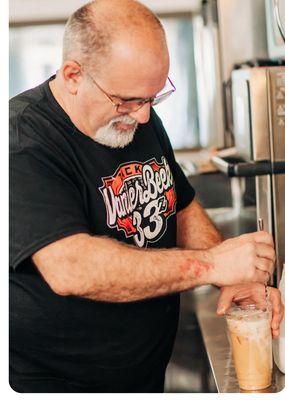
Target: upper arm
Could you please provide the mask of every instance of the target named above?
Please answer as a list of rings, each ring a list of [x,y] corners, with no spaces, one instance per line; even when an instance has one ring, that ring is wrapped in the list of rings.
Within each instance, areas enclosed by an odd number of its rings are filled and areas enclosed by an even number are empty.
[[[195,199],[186,207],[177,213],[177,243],[179,247],[191,249],[206,249],[214,246],[221,242],[222,238],[220,234],[209,217],[206,212],[196,199]]]
[[[38,132],[34,132],[30,129],[26,136],[25,126],[21,127],[20,131],[21,141],[19,145],[11,147],[9,164],[10,170],[10,232],[10,238],[9,242],[10,248],[10,265],[14,270],[25,260],[44,247],[56,241],[78,233],[89,233],[89,226],[85,211],[81,193],[75,182],[75,176],[65,161],[57,153],[56,143],[47,144]]]
[[[91,243],[91,236],[87,234],[75,234],[62,239],[57,240],[43,247],[32,254],[32,260],[40,273],[54,292],[60,295],[66,295],[73,294],[75,285],[79,281],[80,265],[82,263],[86,263],[88,258],[88,253]]]

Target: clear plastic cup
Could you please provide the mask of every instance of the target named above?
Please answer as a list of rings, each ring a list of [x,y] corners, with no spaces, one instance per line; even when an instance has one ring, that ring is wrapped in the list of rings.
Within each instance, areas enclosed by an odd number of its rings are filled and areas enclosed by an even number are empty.
[[[266,388],[271,385],[272,377],[272,347],[271,324],[271,310],[269,306],[265,309],[260,309],[253,305],[249,305],[244,307],[232,307],[226,315],[227,324],[236,374],[240,388],[244,390],[258,390]]]

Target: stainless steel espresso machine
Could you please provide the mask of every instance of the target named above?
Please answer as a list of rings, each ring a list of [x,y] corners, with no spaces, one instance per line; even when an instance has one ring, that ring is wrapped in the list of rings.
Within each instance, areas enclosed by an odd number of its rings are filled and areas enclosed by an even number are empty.
[[[267,29],[268,49],[267,59],[252,59],[240,65],[236,64],[231,74],[231,78],[225,87],[229,89],[229,101],[225,101],[226,119],[227,133],[235,145],[233,149],[223,149],[212,159],[216,166],[234,180],[241,189],[236,191],[241,199],[247,183],[252,189],[255,207],[253,217],[257,220],[252,229],[258,229],[258,221],[263,221],[263,229],[273,234],[277,258],[275,272],[271,280],[270,284],[280,289],[283,304],[285,304],[285,45],[285,2],[280,0],[265,0]],[[280,335],[278,339],[273,341],[273,352],[275,363],[280,371],[285,375],[285,318],[280,324]],[[239,207],[237,211],[244,212],[243,207]]]
[[[285,304],[285,165],[285,66],[265,67],[241,68],[232,72],[232,99],[233,133],[235,144],[235,154],[227,157],[215,156],[212,161],[230,177],[254,177],[255,181],[256,211],[256,218],[258,222],[262,218],[264,229],[273,234],[277,258],[275,272],[270,282],[273,286],[280,288],[283,303]],[[285,373],[285,320],[280,325],[280,336],[273,344],[273,352],[275,362],[281,372]]]
[[[271,284],[278,285],[285,260],[285,66],[276,66],[272,67],[263,67],[243,68],[232,71],[232,100],[233,132],[235,143],[235,154],[229,157],[214,156],[213,161],[221,171],[232,177],[255,177],[256,209],[256,219],[262,218],[265,230],[273,234],[275,242],[277,258],[275,275]]]
[[[257,67],[243,70],[236,70],[232,74],[233,127],[237,153],[247,162],[236,165],[236,169],[255,176],[256,188],[256,203],[257,219],[262,218],[264,222],[264,229],[274,235],[277,256],[276,271],[276,282],[278,285],[285,260],[285,67]]]

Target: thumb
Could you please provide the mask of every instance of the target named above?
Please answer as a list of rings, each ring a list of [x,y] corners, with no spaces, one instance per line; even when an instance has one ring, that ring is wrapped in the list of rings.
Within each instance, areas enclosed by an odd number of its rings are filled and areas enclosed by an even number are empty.
[[[217,309],[216,311],[217,315],[224,315],[226,312],[230,307],[234,296],[234,292],[232,287],[225,287],[221,289],[221,292],[218,301]]]

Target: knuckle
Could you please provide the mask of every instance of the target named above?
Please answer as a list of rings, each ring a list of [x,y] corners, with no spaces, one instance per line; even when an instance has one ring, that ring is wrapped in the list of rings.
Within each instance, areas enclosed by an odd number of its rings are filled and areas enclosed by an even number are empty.
[[[273,238],[271,234],[265,231],[259,231],[259,236],[262,241],[267,243],[271,246],[273,246]]]

